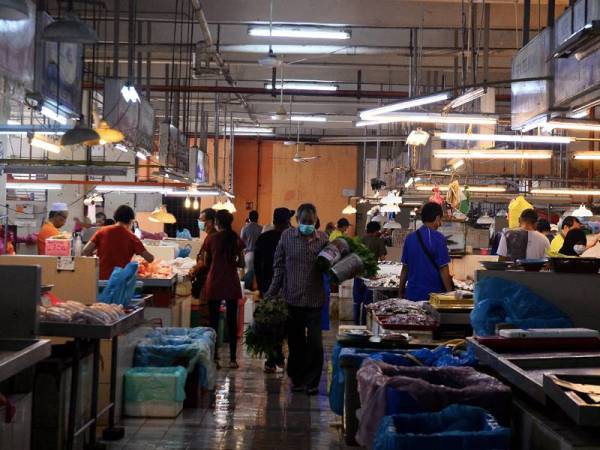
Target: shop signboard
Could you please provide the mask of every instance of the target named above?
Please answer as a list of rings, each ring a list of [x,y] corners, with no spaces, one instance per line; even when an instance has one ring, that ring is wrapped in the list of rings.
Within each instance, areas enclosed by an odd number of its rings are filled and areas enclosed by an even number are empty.
[[[30,0],[25,0],[29,13],[27,19],[14,21],[0,20],[0,76],[14,82],[22,84],[27,90],[33,90],[34,75],[35,37],[35,22],[36,12],[35,4]]]
[[[38,35],[36,51],[35,91],[51,102],[54,109],[57,103],[60,110],[66,114],[73,113],[79,115],[81,111],[83,48],[82,44],[66,43],[57,43],[44,41]],[[42,30],[54,20],[44,11],[38,14],[38,29]]]

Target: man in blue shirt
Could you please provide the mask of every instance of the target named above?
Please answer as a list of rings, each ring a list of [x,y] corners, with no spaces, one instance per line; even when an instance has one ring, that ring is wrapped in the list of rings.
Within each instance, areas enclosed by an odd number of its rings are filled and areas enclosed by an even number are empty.
[[[429,293],[447,292],[452,290],[452,283],[448,265],[450,261],[446,240],[443,234],[436,230],[441,226],[443,212],[442,208],[438,203],[429,202],[423,206],[421,213],[422,226],[417,230],[406,237],[403,249],[402,261],[403,265],[401,275],[399,297],[415,301],[429,300]]]

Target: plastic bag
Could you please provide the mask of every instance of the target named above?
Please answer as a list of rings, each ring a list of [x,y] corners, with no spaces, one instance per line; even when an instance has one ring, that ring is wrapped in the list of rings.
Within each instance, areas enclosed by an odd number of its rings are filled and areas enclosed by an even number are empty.
[[[493,416],[483,409],[465,405],[452,405],[439,412],[429,413],[393,415],[384,417],[376,435],[374,445],[374,450],[486,450],[490,449],[501,450],[510,449],[510,429],[499,426]]]
[[[522,212],[527,209],[532,209],[533,207],[523,196],[519,195],[509,203],[508,212],[509,228],[517,228],[519,225],[519,220]]]
[[[360,423],[356,439],[358,443],[364,446],[372,446],[374,437],[382,419],[385,415],[439,411],[452,404],[457,403],[481,407],[491,412],[502,422],[508,422],[511,402],[511,392],[509,388],[493,377],[478,372],[470,367],[399,367],[368,359],[357,373],[357,378],[361,407],[358,414]]]
[[[186,228],[181,229],[183,230],[177,231],[176,232],[176,237],[177,239],[181,239],[192,240],[192,237],[190,231]]]
[[[141,367],[131,368],[126,371],[124,377],[125,400],[129,402],[138,402],[154,400],[163,401],[176,401],[181,402],[185,400],[185,386],[187,371],[182,367],[179,366],[175,367]]]
[[[510,281],[494,277],[486,277],[478,282],[475,287],[474,300],[474,307],[471,313],[471,323],[475,336],[487,336],[494,335],[496,325],[500,323],[507,323],[521,329],[538,328],[568,328],[573,327],[571,320],[559,309],[529,290],[526,286]]]
[[[120,304],[127,307],[134,295],[136,284],[138,268],[138,262],[131,262],[124,268],[116,267],[113,271],[106,287],[99,295],[98,300],[105,303],[109,303]]]

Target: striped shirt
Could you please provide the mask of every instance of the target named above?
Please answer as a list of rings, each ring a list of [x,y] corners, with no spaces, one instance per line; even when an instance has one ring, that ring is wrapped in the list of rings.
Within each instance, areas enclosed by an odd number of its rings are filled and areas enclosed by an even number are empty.
[[[272,296],[281,292],[287,303],[293,306],[311,308],[320,308],[326,303],[326,296],[322,273],[316,269],[316,262],[318,254],[328,243],[327,234],[317,230],[314,235],[309,238],[302,236],[297,228],[291,228],[283,232],[275,253],[273,269],[274,273],[271,285],[265,296]]]

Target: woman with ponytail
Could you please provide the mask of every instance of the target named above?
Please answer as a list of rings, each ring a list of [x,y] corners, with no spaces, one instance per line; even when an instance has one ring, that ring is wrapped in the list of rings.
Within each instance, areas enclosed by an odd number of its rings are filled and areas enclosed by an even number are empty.
[[[243,250],[245,246],[243,242],[232,228],[233,215],[226,210],[218,210],[216,215],[215,223],[217,228],[217,232],[208,236],[205,241],[201,251],[204,255],[204,263],[209,269],[205,287],[205,296],[208,300],[209,306],[209,317],[210,325],[218,334],[219,312],[221,302],[225,300],[227,309],[227,322],[230,351],[230,368],[238,368],[237,359],[237,344],[238,326],[237,322],[238,302],[242,297],[240,282],[237,269],[244,266]],[[218,361],[218,350],[216,350],[215,357]]]

